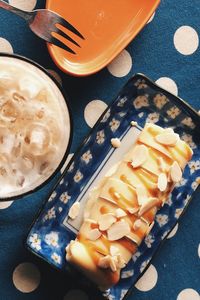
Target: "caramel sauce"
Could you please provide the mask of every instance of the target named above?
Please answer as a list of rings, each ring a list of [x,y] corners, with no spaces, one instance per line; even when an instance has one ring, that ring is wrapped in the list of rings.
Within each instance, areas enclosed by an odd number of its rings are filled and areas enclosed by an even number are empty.
[[[106,214],[110,212],[108,208],[108,206],[107,208],[104,204],[102,207],[101,205],[100,212],[102,214]]]
[[[153,206],[155,207],[153,207],[145,213],[141,216],[149,223],[152,223],[154,221],[157,210],[157,207]]]
[[[117,241],[119,242],[119,243],[131,253],[134,254],[137,250],[137,244],[136,244],[128,239],[128,238],[125,237]]]
[[[134,202],[129,201],[129,200],[125,198],[122,194],[117,192],[114,188],[111,187],[109,190],[109,193],[112,198],[118,205],[120,205],[121,208],[126,209],[127,207],[134,206],[134,203],[135,201],[136,203],[136,199],[135,195],[133,195],[133,199]],[[119,195],[119,197],[116,196],[116,191]]]
[[[132,227],[131,232],[134,233],[140,240],[140,241],[144,238],[147,230],[148,225],[144,223],[142,223],[140,227],[141,228],[139,228],[136,230],[135,231]]]
[[[154,148],[150,147],[149,150],[149,151],[151,158],[155,160],[157,164],[157,159],[158,157],[162,157],[164,161],[167,165],[171,165],[172,163],[172,159],[171,159],[163,153]]]
[[[141,168],[137,168],[133,169],[131,165],[131,163],[127,163],[128,167],[137,175],[141,182],[145,187],[149,193],[152,197],[157,197],[157,192],[158,190],[156,186],[155,186],[157,183],[157,176],[152,173],[151,172],[140,167]],[[125,175],[122,175],[120,178],[122,181],[127,182],[128,180]],[[129,184],[131,184],[130,181]],[[149,179],[151,178],[152,180]]]
[[[147,127],[149,128],[147,129],[150,134],[154,137],[159,134],[161,133],[158,129],[154,127],[155,128],[151,127]]]
[[[95,223],[91,223],[90,226],[91,229],[94,229],[99,228],[99,225]]]

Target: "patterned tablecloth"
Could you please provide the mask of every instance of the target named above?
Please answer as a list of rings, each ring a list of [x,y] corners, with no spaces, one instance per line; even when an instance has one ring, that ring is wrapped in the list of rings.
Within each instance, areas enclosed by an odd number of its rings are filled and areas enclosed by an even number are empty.
[[[0,11],[0,51],[21,54],[36,61],[49,70],[62,84],[68,93],[70,98],[74,122],[74,138],[71,153],[75,151],[80,142],[94,124],[98,117],[112,100],[126,81],[136,72],[142,72],[173,93],[185,99],[196,109],[200,110],[200,56],[199,47],[200,25],[200,0],[189,1],[185,0],[162,0],[161,4],[144,29],[130,45],[106,68],[97,74],[86,78],[77,78],[66,75],[56,68],[49,56],[45,43],[33,35],[22,20],[4,11]],[[23,243],[30,224],[55,180],[35,194],[15,202],[0,203],[0,256],[2,260],[0,264],[0,300],[88,300],[87,291],[76,290],[76,282],[72,282],[63,275],[32,255],[24,248]],[[129,299],[140,300],[200,300],[200,293],[200,203],[197,193],[183,218],[175,228],[145,274],[139,281]],[[35,8],[44,7],[44,1],[28,0],[10,0],[11,4],[29,10]]]

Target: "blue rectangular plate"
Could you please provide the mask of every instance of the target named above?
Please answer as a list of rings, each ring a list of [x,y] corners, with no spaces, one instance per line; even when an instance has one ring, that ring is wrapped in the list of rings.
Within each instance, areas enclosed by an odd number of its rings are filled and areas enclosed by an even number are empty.
[[[91,282],[88,287],[88,280],[73,270],[65,260],[65,249],[70,240],[74,239],[80,225],[82,214],[74,222],[70,222],[67,217],[69,209],[74,202],[79,200],[83,209],[90,188],[103,176],[108,168],[120,159],[134,141],[146,122],[152,122],[164,127],[171,127],[190,145],[194,152],[192,159],[184,171],[183,178],[173,191],[163,208],[158,212],[153,229],[140,246],[137,251],[121,274],[120,282],[102,295],[110,299],[125,299],[134,284],[145,271],[162,242],[174,227],[184,211],[198,186],[200,175],[200,115],[182,100],[159,87],[145,76],[137,73],[124,87],[117,97],[100,118],[69,163],[64,173],[49,196],[31,228],[26,241],[26,245],[29,250],[58,269],[63,270],[75,278],[79,278],[77,282],[77,288],[81,285],[94,293],[94,288]],[[122,146],[118,149],[112,149],[110,141],[114,136],[122,139]],[[138,126],[134,129],[129,125],[132,120],[137,121]]]

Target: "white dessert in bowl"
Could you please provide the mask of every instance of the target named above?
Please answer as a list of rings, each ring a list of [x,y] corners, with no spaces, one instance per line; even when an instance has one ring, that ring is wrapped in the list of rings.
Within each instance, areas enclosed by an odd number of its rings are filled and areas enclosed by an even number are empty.
[[[67,102],[63,92],[59,86],[43,68],[33,62],[17,56],[2,54],[0,57],[0,199],[14,198],[34,190],[43,184],[60,168],[69,149],[71,138],[71,120]]]

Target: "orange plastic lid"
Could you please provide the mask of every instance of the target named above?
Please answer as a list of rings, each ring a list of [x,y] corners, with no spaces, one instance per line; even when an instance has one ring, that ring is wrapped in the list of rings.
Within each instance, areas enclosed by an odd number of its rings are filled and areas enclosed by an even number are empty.
[[[68,52],[48,43],[48,48],[51,56],[59,68],[66,72],[79,76],[89,75],[98,71],[111,62],[127,45],[139,32],[147,22],[159,4],[160,0],[76,0],[47,0],[46,7],[58,13],[78,29],[85,38],[85,41],[76,36],[65,29],[63,30],[80,44],[81,48],[80,48],[61,37],[60,39],[65,42],[68,46],[76,52],[76,55],[68,53]]]

